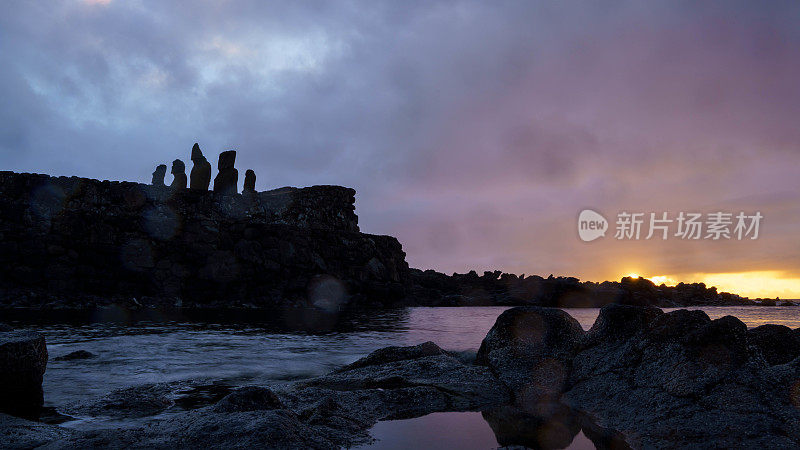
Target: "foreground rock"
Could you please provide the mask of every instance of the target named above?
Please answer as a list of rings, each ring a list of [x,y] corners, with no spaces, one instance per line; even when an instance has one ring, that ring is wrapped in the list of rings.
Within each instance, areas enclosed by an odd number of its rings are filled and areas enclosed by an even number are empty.
[[[55,361],[67,361],[80,360],[93,358],[97,355],[85,350],[77,350],[61,356],[54,358]]]
[[[513,392],[518,407],[529,410],[532,399],[539,415],[546,413],[568,429],[573,425],[559,415],[555,397],[571,408],[590,417],[600,428],[619,431],[634,448],[732,448],[797,448],[800,442],[800,347],[795,340],[796,332],[784,327],[769,326],[748,330],[742,322],[730,315],[713,321],[704,312],[680,310],[665,314],[659,308],[618,305],[603,307],[592,329],[585,333],[575,330],[558,311],[535,308],[514,308],[501,315],[485,339],[477,360],[488,366]],[[543,411],[542,404],[551,409]]]
[[[580,346],[584,333],[579,323],[563,310],[530,306],[510,309],[501,314],[483,341],[477,354],[476,363],[488,366],[514,394],[516,404],[527,411],[536,411],[557,401],[564,389],[571,367],[573,358]]]
[[[234,391],[213,405],[193,411],[175,413],[162,420],[140,428],[103,430],[88,432],[67,431],[54,425],[18,432],[21,423],[0,420],[0,436],[9,436],[6,446],[25,447],[34,442],[47,448],[127,447],[138,448],[185,448],[214,447],[237,448],[290,448],[333,449],[371,442],[369,430],[378,420],[416,417],[434,412],[476,410],[497,407],[510,401],[507,388],[484,367],[466,364],[429,341],[415,347],[392,347],[379,350],[334,373],[307,381],[269,388],[247,387]],[[171,387],[165,383],[121,390],[72,408],[73,413],[116,417],[160,413],[167,407]]]
[[[29,331],[15,331],[0,331],[0,411],[14,415],[33,418],[38,417],[43,401],[42,382],[47,363],[48,357],[44,336],[38,333]]]

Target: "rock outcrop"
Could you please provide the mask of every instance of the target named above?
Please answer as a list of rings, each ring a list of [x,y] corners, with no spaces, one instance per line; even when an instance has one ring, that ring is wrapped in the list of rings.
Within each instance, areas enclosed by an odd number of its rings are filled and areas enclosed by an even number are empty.
[[[626,277],[618,282],[607,281],[601,283],[583,282],[573,277],[547,277],[518,275],[497,271],[478,274],[474,271],[464,274],[447,275],[431,270],[410,269],[409,301],[413,304],[428,306],[470,306],[503,305],[513,306],[530,305],[549,307],[600,307],[611,303],[666,307],[707,305],[765,305],[727,292],[718,293],[716,288],[700,283],[680,283],[676,286],[656,285],[647,279]]]
[[[48,359],[48,355],[44,336],[35,331],[0,331],[0,411],[18,416],[30,418],[37,418],[43,404],[42,382]]]
[[[88,308],[116,303],[128,307],[218,306],[223,307],[294,305],[316,305],[334,310],[356,304],[389,304],[403,299],[408,269],[400,243],[392,237],[360,234],[354,208],[354,190],[341,187],[284,188],[244,196],[125,183],[7,172],[0,172],[0,261],[7,270],[0,271],[0,307]]]
[[[516,405],[527,411],[539,411],[557,402],[566,385],[571,368],[572,360],[579,348],[584,334],[580,324],[563,310],[528,306],[510,309],[502,313],[481,344],[476,359],[476,363],[491,368],[492,372],[514,393]]]
[[[9,436],[5,443],[10,447],[48,444],[48,448],[94,448],[107,446],[133,448],[257,447],[303,449],[308,448],[334,449],[372,442],[368,431],[378,420],[415,417],[439,411],[472,411],[496,407],[509,401],[508,390],[484,367],[465,364],[432,343],[426,343],[412,348],[395,347],[367,356],[347,369],[318,378],[269,388],[247,387],[238,389],[211,406],[175,414],[146,426],[132,429],[119,428],[86,432],[76,432],[53,426],[32,429],[15,419],[0,415],[0,435]],[[160,384],[117,391],[81,406],[75,412],[120,417],[140,412],[156,413],[162,411],[167,401],[169,385]]]
[[[713,321],[702,311],[681,310],[665,313],[658,308],[623,305],[604,306],[592,329],[585,333],[573,328],[559,310],[525,307],[508,310],[501,315],[483,343],[476,362],[487,366],[513,392],[518,409],[538,415],[558,415],[558,402],[588,417],[600,427],[618,431],[633,448],[674,448],[697,447],[728,448],[796,448],[800,443],[800,393],[800,348],[793,343],[794,331],[773,326],[748,330],[742,322],[730,315]]]

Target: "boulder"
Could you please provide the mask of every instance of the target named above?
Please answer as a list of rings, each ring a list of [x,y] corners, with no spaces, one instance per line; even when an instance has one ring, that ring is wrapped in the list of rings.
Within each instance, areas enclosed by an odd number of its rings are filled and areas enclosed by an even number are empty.
[[[480,346],[476,359],[476,364],[487,366],[514,394],[516,404],[526,410],[534,411],[549,407],[549,403],[555,402],[563,391],[572,366],[572,359],[579,349],[585,334],[578,322],[561,309],[527,306],[509,309],[500,315]]]
[[[378,365],[393,362],[413,359],[430,356],[445,355],[449,354],[430,341],[414,346],[398,347],[392,346],[379,349],[360,359],[336,371],[337,372],[342,372],[368,366]]]
[[[19,330],[0,332],[0,411],[23,417],[37,418],[43,404],[43,398],[42,383],[48,359],[48,355],[44,336],[36,332]]]
[[[269,389],[264,387],[251,386],[247,386],[238,389],[221,399],[214,407],[214,411],[219,412],[236,412],[266,410],[282,409],[283,406],[279,398]]]
[[[92,353],[85,350],[78,350],[67,354],[54,358],[55,361],[67,361],[87,359],[94,358],[96,355]]]
[[[793,388],[800,377],[800,359],[770,368],[758,348],[748,342],[751,335],[741,321],[729,315],[713,321],[702,311],[680,310],[662,314],[642,308],[638,310],[618,307],[604,307],[582,348],[574,358],[567,389],[561,398],[567,405],[596,419],[601,426],[623,433],[627,442],[635,448],[694,447],[717,448],[794,448],[800,443],[799,414],[793,403]]]
[[[785,326],[773,324],[765,324],[747,331],[748,342],[760,350],[765,359],[769,365],[785,364],[800,356],[800,332]]]

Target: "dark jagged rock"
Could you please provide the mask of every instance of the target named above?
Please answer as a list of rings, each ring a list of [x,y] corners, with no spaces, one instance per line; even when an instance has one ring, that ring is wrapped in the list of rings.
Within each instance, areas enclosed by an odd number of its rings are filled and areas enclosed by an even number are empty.
[[[256,193],[255,187],[256,177],[254,170],[248,169],[245,173],[244,185],[243,189],[243,193]]]
[[[4,332],[13,331],[13,328],[5,324],[1,323],[0,324],[0,332]]]
[[[150,416],[161,412],[174,405],[174,395],[175,385],[171,383],[152,383],[115,390],[98,398],[91,398],[78,402],[61,406],[67,414],[83,416],[102,416],[118,418],[129,418]]]
[[[193,165],[190,175],[190,188],[196,190],[207,191],[209,187],[211,178],[211,166],[207,159],[204,156],[197,143],[195,143],[191,151],[191,158]]]
[[[164,164],[160,164],[162,165],[158,165],[152,175],[151,185],[155,186],[165,186],[164,180],[165,178],[167,166]]]
[[[360,234],[354,208],[355,190],[334,186],[316,186],[308,188],[285,188],[248,195],[219,196],[213,193],[186,189],[177,191],[135,183],[103,182],[86,179],[0,172],[0,262],[6,270],[0,271],[0,307],[89,308],[118,304],[125,308],[214,306],[219,307],[313,305],[333,311],[361,304],[392,304],[403,300],[409,270],[400,244],[392,237]],[[333,299],[328,295],[333,290],[342,294]]]
[[[238,389],[221,399],[213,408],[215,412],[240,412],[266,410],[283,409],[284,407],[279,398],[268,388],[253,386],[247,386]]]
[[[50,448],[196,448],[200,447],[243,448],[265,447],[272,448],[313,448],[334,449],[370,443],[369,429],[379,420],[416,417],[434,412],[476,410],[497,407],[509,401],[508,392],[487,368],[465,364],[450,355],[432,351],[436,345],[427,343],[422,346],[394,349],[366,357],[370,365],[337,372],[315,379],[277,386],[272,389],[252,387],[239,389],[213,405],[192,411],[177,412],[143,427],[129,429],[118,428],[96,431],[73,431],[54,426],[44,426],[34,430],[14,421],[6,421],[0,414],[0,435],[8,436],[3,445],[14,447],[46,445]],[[117,406],[151,404],[147,399],[153,396],[157,399],[155,413],[160,410],[166,389],[162,384],[118,393],[87,403],[106,415],[119,416]],[[385,362],[387,354],[402,355],[404,359],[390,358]]]
[[[48,359],[48,355],[44,336],[36,332],[16,330],[0,332],[0,412],[28,418],[35,418],[39,415],[43,402],[42,382]]]
[[[618,282],[583,282],[573,277],[561,277],[519,276],[498,271],[487,272],[480,276],[474,271],[464,274],[447,275],[431,270],[410,269],[409,302],[416,305],[435,306],[531,305],[547,307],[601,307],[608,304],[648,305],[666,307],[704,305],[756,305],[757,303],[730,293],[718,293],[716,289],[701,283],[656,286],[647,279],[626,277]]]
[[[90,352],[83,350],[78,350],[73,352],[54,358],[55,361],[67,361],[80,360],[94,358],[96,355]]]
[[[236,151],[231,150],[220,153],[218,163],[218,173],[214,180],[214,184],[213,191],[225,195],[237,194],[238,172],[234,167],[235,163]]]
[[[392,362],[413,359],[430,356],[445,355],[449,355],[434,343],[429,341],[415,346],[400,347],[392,346],[379,349],[360,359],[338,370],[338,372],[346,371],[363,367],[372,366]]]
[[[574,358],[568,384],[563,397],[568,405],[593,417],[602,425],[623,432],[633,447],[793,448],[800,444],[800,432],[795,425],[800,418],[793,385],[800,376],[800,359],[795,358],[790,363],[769,367],[759,347],[780,345],[780,337],[786,333],[748,332],[742,321],[730,316],[711,321],[704,312],[680,310],[660,315],[647,308],[637,313],[632,307],[605,306],[581,350]],[[627,319],[631,321],[622,334],[606,324],[621,324]],[[753,335],[764,341],[754,346]]]
[[[175,159],[172,164],[171,173],[174,177],[173,181],[170,186],[173,189],[185,189],[187,186],[187,177],[185,173],[185,164],[179,159]]]
[[[771,324],[765,324],[747,331],[749,343],[760,350],[768,364],[773,365],[784,364],[789,362],[800,356],[800,330],[793,330],[786,326]]]
[[[516,404],[524,409],[532,411],[547,407],[547,403],[555,403],[566,385],[571,368],[572,360],[583,340],[584,333],[579,323],[567,313],[559,309],[528,306],[515,308],[503,312],[482,342],[475,363],[487,366],[514,394]]]

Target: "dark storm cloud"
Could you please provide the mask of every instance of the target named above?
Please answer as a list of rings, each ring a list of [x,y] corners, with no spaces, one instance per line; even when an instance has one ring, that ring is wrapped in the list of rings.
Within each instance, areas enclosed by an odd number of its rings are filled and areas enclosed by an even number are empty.
[[[786,194],[797,204],[800,130],[800,60],[797,29],[798,5],[788,2],[568,2],[214,2],[96,1],[6,2],[0,22],[0,162],[5,169],[147,182],[154,165],[180,157],[187,160],[192,143],[198,141],[214,166],[219,150],[238,149],[237,167],[258,172],[258,188],[329,183],[353,186],[358,190],[358,211],[364,231],[398,235],[412,265],[448,270],[491,269],[613,277],[630,260],[664,273],[751,269],[800,270],[792,229],[798,218],[797,207],[770,200]],[[767,200],[747,206],[765,208],[770,234],[753,246],[720,245],[710,248],[672,243],[579,243],[573,231],[577,211],[588,206],[613,214],[624,209],[679,211],[697,207],[722,208],[750,195]]]

